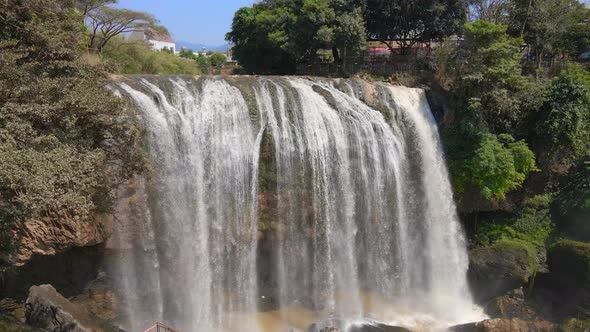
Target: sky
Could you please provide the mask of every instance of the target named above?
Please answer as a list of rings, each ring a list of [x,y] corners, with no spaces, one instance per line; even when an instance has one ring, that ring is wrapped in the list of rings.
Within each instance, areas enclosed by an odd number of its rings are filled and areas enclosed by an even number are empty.
[[[210,46],[219,46],[225,44],[224,35],[229,31],[234,12],[239,8],[252,5],[256,0],[119,0],[119,7],[148,12],[155,15],[169,30],[176,41],[183,41],[204,44]],[[590,0],[583,0],[586,4],[590,4]]]
[[[143,11],[153,14],[160,20],[163,25],[167,27],[175,41],[185,41],[193,43],[199,43],[211,46],[217,46],[225,44],[225,33],[229,31],[231,26],[231,21],[236,10],[242,7],[252,5],[256,0],[120,0],[117,7]]]

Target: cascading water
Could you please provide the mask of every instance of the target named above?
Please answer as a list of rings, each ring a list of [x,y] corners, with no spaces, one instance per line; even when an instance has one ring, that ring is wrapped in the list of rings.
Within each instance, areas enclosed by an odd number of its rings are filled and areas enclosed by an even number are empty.
[[[310,80],[299,78],[230,78],[130,77],[113,85],[116,90],[137,105],[146,128],[153,171],[145,185],[146,206],[136,235],[127,254],[117,264],[129,314],[128,327],[137,332],[152,320],[166,321],[184,331],[287,331],[306,328],[312,321],[336,319],[349,326],[362,322],[377,321],[414,328],[436,329],[481,318],[472,302],[466,283],[467,257],[463,235],[456,214],[435,121],[422,90],[351,80]],[[259,210],[270,202],[275,202],[270,214]],[[260,161],[263,150],[273,152],[271,157]]]

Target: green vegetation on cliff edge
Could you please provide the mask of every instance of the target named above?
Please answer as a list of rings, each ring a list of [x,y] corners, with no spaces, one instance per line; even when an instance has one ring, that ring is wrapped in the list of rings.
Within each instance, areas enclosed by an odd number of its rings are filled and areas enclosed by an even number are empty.
[[[14,224],[32,219],[69,217],[88,221],[94,213],[108,212],[111,206],[112,188],[126,178],[143,169],[144,159],[141,144],[141,131],[135,122],[135,116],[123,101],[115,97],[106,89],[107,77],[103,68],[91,65],[85,60],[86,31],[79,15],[72,7],[53,0],[9,0],[0,3],[0,237],[0,250],[8,250],[14,239],[9,231]]]

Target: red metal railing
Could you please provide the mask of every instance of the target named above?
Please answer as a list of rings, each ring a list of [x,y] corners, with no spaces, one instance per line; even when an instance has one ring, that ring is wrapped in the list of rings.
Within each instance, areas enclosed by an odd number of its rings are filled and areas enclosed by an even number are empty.
[[[144,331],[142,332],[179,332],[179,331],[163,324],[159,322],[156,322],[156,323]]]

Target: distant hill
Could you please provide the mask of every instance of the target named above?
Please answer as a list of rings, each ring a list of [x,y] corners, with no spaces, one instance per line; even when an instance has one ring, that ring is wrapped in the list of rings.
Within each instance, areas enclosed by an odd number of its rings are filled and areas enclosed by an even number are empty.
[[[176,44],[176,49],[179,50],[183,47],[185,47],[194,51],[200,51],[204,47],[209,51],[226,52],[228,48],[228,44],[218,45],[217,46],[211,45],[207,45],[198,43],[194,43],[185,41],[177,41]]]

